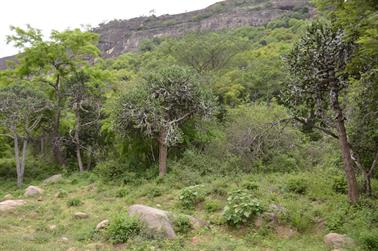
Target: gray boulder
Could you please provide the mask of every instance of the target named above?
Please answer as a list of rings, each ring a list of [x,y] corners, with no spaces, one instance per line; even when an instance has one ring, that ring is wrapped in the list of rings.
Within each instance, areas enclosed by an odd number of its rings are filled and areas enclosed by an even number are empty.
[[[29,186],[25,191],[24,196],[28,197],[32,197],[37,196],[43,194],[43,189],[40,188],[36,186]]]
[[[96,231],[98,231],[102,229],[105,229],[109,224],[109,220],[105,219],[107,220],[104,220],[97,224],[96,229]]]
[[[77,212],[74,214],[74,218],[79,219],[84,219],[89,218],[89,215],[87,213],[81,212]]]
[[[0,203],[0,212],[12,211],[14,210],[19,206],[21,206],[27,203],[23,200],[6,200],[1,202]]]
[[[133,205],[129,207],[128,211],[128,215],[138,217],[153,233],[164,236],[165,238],[172,239],[176,238],[176,234],[174,230],[174,224],[172,220],[176,217],[173,213],[159,209],[143,205]],[[191,216],[187,216],[191,224],[194,229],[198,229],[202,227],[207,225],[207,223],[203,221]]]
[[[326,235],[325,235],[323,241],[324,239],[324,243],[330,248],[333,249],[337,249],[350,248],[354,246],[354,242],[352,239],[345,235],[334,233],[330,233]]]

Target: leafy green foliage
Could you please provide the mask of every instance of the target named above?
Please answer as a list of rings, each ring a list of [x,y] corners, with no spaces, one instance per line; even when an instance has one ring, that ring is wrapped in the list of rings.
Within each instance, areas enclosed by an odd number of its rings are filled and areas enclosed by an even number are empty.
[[[130,239],[137,236],[142,230],[142,228],[143,228],[141,223],[138,219],[131,217],[125,215],[119,214],[112,219],[106,231],[107,237],[111,242],[115,244],[120,243],[125,243]]]
[[[345,178],[340,176],[335,176],[333,180],[332,189],[337,193],[346,194],[347,190],[347,184]]]
[[[217,211],[221,209],[222,207],[222,206],[218,200],[206,200],[204,204],[204,208],[208,213],[212,213]]]
[[[247,223],[250,219],[264,211],[258,200],[253,198],[249,191],[245,190],[237,190],[230,195],[227,199],[227,204],[224,209],[224,213],[223,216],[225,220],[229,225],[236,226]]]
[[[179,214],[181,215],[176,215],[174,218],[174,228],[175,232],[179,233],[184,234],[188,233],[192,228],[192,226],[190,220],[186,215],[183,215]]]
[[[179,196],[180,203],[184,208],[191,209],[195,207],[198,203],[204,200],[203,187],[203,185],[197,185],[188,187],[182,189]]]
[[[304,194],[306,193],[308,188],[307,181],[307,180],[301,177],[293,177],[289,179],[286,184],[286,189],[290,192],[296,193],[299,194]]]

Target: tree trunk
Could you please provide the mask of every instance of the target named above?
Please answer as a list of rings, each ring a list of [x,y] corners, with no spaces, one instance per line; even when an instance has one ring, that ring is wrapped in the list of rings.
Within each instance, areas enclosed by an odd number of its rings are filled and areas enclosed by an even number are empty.
[[[62,105],[62,97],[60,80],[60,76],[58,75],[56,80],[55,89],[56,98],[57,98],[55,106],[56,111],[54,120],[53,131],[53,152],[55,161],[60,165],[64,166],[65,165],[65,161],[60,140],[60,134],[59,132],[61,115]]]
[[[162,129],[160,130],[159,141],[159,176],[161,176],[161,177],[165,175],[167,171],[167,146],[165,142],[166,133],[164,129]]]
[[[87,170],[90,170],[91,169],[92,161],[92,146],[90,146],[92,145],[88,146],[88,155],[87,166]]]
[[[24,176],[25,164],[26,160],[27,152],[28,139],[26,137],[23,141],[22,155],[21,164],[21,173],[22,181]]]
[[[359,198],[358,186],[357,183],[353,167],[353,161],[351,157],[351,150],[348,141],[344,121],[343,113],[339,103],[338,96],[338,92],[335,90],[331,90],[331,100],[333,108],[336,115],[336,125],[339,136],[339,142],[342,154],[343,161],[344,165],[344,171],[347,179],[348,189],[348,198],[350,203],[354,204],[358,202]]]
[[[79,108],[77,108],[76,113],[76,120],[75,133],[74,138],[76,146],[76,150],[77,160],[80,172],[84,172],[84,168],[81,156],[80,136],[80,129],[81,125],[80,116],[80,112]]]
[[[20,187],[21,187],[23,183],[23,179],[21,171],[21,164],[19,150],[19,144],[18,137],[16,134],[14,137],[14,143],[15,159],[16,163],[17,181],[17,186]]]

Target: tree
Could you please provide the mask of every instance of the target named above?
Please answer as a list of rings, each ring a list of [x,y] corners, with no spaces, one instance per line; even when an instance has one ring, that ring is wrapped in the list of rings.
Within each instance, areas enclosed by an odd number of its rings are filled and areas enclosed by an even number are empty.
[[[200,34],[194,33],[186,36],[178,40],[173,40],[174,43],[170,43],[168,49],[167,53],[172,55],[178,62],[191,67],[197,71],[197,73],[201,74],[220,69],[226,66],[234,56],[244,48],[246,44],[243,39],[228,34],[216,33]]]
[[[84,142],[88,143],[88,148],[86,149],[88,153],[87,169],[90,169],[94,139],[99,130],[99,123],[101,116],[101,108],[102,104],[101,100],[102,88],[102,75],[94,69],[91,70],[87,69],[82,71],[76,72],[67,80],[67,91],[69,102],[75,115],[75,125],[73,130],[74,134],[71,138],[75,146],[76,155],[78,166],[81,173],[85,170],[82,158],[82,149],[85,149]],[[84,133],[82,129],[85,129],[86,140],[82,139]]]
[[[120,98],[116,115],[116,123],[121,132],[127,133],[130,130],[140,130],[145,134],[156,139],[159,146],[159,172],[160,176],[165,176],[167,169],[166,164],[168,147],[176,144],[182,140],[182,132],[180,128],[185,121],[192,117],[197,116],[203,118],[211,117],[215,110],[215,100],[211,93],[202,88],[195,74],[187,68],[173,66],[173,67],[162,69],[156,73],[145,76],[144,82],[125,94]]]
[[[50,92],[54,106],[53,110],[54,114],[52,125],[53,150],[56,161],[60,164],[65,164],[62,148],[61,135],[60,130],[61,118],[65,105],[65,91],[64,80],[70,74],[87,65],[99,55],[99,49],[96,47],[98,39],[98,35],[90,32],[83,32],[79,29],[71,30],[67,30],[63,32],[53,31],[49,40],[44,40],[41,31],[28,26],[26,30],[16,27],[10,27],[15,34],[7,37],[8,43],[14,43],[15,47],[19,48],[22,50],[18,57],[18,62],[16,70],[19,75],[30,79],[34,79],[41,83],[45,84],[46,91]]]
[[[351,203],[356,203],[359,198],[358,188],[351,155],[351,149],[346,130],[345,123],[346,118],[341,101],[341,97],[347,89],[348,85],[347,77],[343,72],[345,69],[352,52],[352,45],[344,41],[344,34],[342,30],[334,30],[329,24],[320,22],[314,22],[307,30],[305,34],[294,47],[288,56],[287,62],[289,71],[292,77],[291,81],[287,84],[287,88],[285,98],[285,103],[289,107],[296,117],[297,121],[304,122],[310,129],[315,127],[331,132],[326,128],[332,128],[336,127],[337,134],[332,133],[332,135],[338,138],[343,160],[345,173],[348,185],[348,197]],[[300,117],[306,116],[306,120]]]
[[[0,123],[8,133],[6,135],[13,139],[14,143],[14,150],[16,163],[17,177],[17,186],[21,186],[23,182],[24,173],[27,154],[27,147],[32,135],[38,128],[43,117],[43,113],[49,108],[49,104],[46,99],[42,94],[31,89],[17,85],[11,87],[3,88],[0,92]],[[22,150],[20,151],[20,145]]]

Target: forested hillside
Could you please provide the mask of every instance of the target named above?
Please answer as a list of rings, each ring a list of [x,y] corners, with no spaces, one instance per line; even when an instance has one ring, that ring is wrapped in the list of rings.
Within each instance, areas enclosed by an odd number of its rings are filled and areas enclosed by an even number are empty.
[[[317,0],[311,6],[305,1],[249,1],[230,0],[215,4],[204,10],[171,16],[137,18],[127,21],[112,21],[88,32],[77,29],[51,33],[47,40],[38,29],[13,27],[7,40],[22,52],[0,74],[0,250],[316,250],[378,250],[378,184],[376,171],[378,163],[378,4],[373,0],[353,0],[343,1]]]

